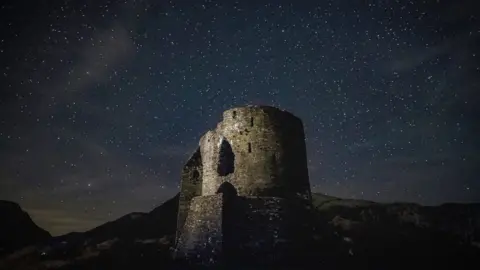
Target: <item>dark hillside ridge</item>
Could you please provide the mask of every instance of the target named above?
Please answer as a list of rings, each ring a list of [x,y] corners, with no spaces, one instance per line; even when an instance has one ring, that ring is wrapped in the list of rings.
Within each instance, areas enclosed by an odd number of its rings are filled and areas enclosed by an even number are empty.
[[[312,198],[315,209],[316,224],[314,238],[316,243],[309,251],[311,259],[309,264],[313,266],[302,269],[391,269],[430,269],[434,267],[438,269],[476,269],[480,255],[480,204],[446,204],[439,206],[422,206],[410,203],[378,203],[360,200],[342,199],[313,193]],[[0,269],[22,270],[33,269],[179,269],[173,263],[171,257],[176,225],[178,195],[148,213],[130,214],[84,233],[73,233],[58,237],[52,237],[47,243],[27,246],[0,258]],[[305,262],[293,262],[300,266]]]
[[[51,236],[48,232],[42,229],[35,224],[27,213],[21,209],[19,205],[13,202],[2,200],[0,200],[0,256],[24,246],[31,244],[35,244],[50,238]]]

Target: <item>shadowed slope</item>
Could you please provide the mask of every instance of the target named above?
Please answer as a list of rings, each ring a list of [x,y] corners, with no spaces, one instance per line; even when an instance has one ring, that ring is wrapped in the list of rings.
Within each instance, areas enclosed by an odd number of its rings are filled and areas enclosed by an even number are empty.
[[[37,226],[26,212],[24,212],[18,204],[8,201],[0,200],[0,256],[14,250],[27,245],[37,243],[46,240],[52,236],[46,231]]]
[[[380,203],[358,200],[347,200],[313,193],[313,199],[315,208],[316,231],[312,237],[316,240],[310,251],[312,269],[400,269],[423,269],[425,265],[439,269],[446,269],[476,262],[480,256],[480,204],[446,204],[439,206],[422,206],[410,203]],[[23,248],[0,261],[0,269],[22,270],[35,269],[175,269],[170,256],[174,238],[178,195],[148,213],[138,213],[130,214],[84,233],[73,233],[54,238],[47,244]]]

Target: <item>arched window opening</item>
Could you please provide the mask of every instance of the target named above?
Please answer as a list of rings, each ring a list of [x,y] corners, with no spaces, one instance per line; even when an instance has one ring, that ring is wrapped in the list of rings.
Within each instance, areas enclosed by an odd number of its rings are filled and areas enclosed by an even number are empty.
[[[217,168],[217,172],[219,176],[225,176],[234,172],[234,165],[235,157],[232,148],[230,144],[227,140],[224,139],[223,138],[219,148],[219,158]]]

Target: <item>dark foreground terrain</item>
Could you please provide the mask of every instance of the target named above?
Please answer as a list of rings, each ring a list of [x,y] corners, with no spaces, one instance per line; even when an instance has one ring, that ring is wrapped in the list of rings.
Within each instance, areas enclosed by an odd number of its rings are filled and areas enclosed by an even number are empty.
[[[297,269],[301,266],[310,269],[478,269],[480,265],[480,204],[446,204],[439,206],[429,207],[406,203],[383,204],[359,200],[346,200],[314,193],[315,219],[315,244],[309,250],[307,256],[310,261],[301,260],[291,263],[287,268]],[[174,264],[171,258],[172,245],[177,209],[178,195],[148,213],[133,213],[83,233],[72,233],[58,237],[52,237],[33,223],[26,213],[13,203],[7,202],[0,202],[0,269],[64,269],[186,269]]]

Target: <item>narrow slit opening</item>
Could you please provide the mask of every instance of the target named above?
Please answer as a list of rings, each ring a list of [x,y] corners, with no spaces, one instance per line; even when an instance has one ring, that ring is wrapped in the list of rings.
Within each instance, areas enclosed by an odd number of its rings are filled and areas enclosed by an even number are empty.
[[[251,147],[251,143],[248,143],[248,153],[251,153],[251,149],[252,151]]]
[[[197,179],[199,177],[199,173],[198,170],[194,170],[193,173],[193,178]]]

